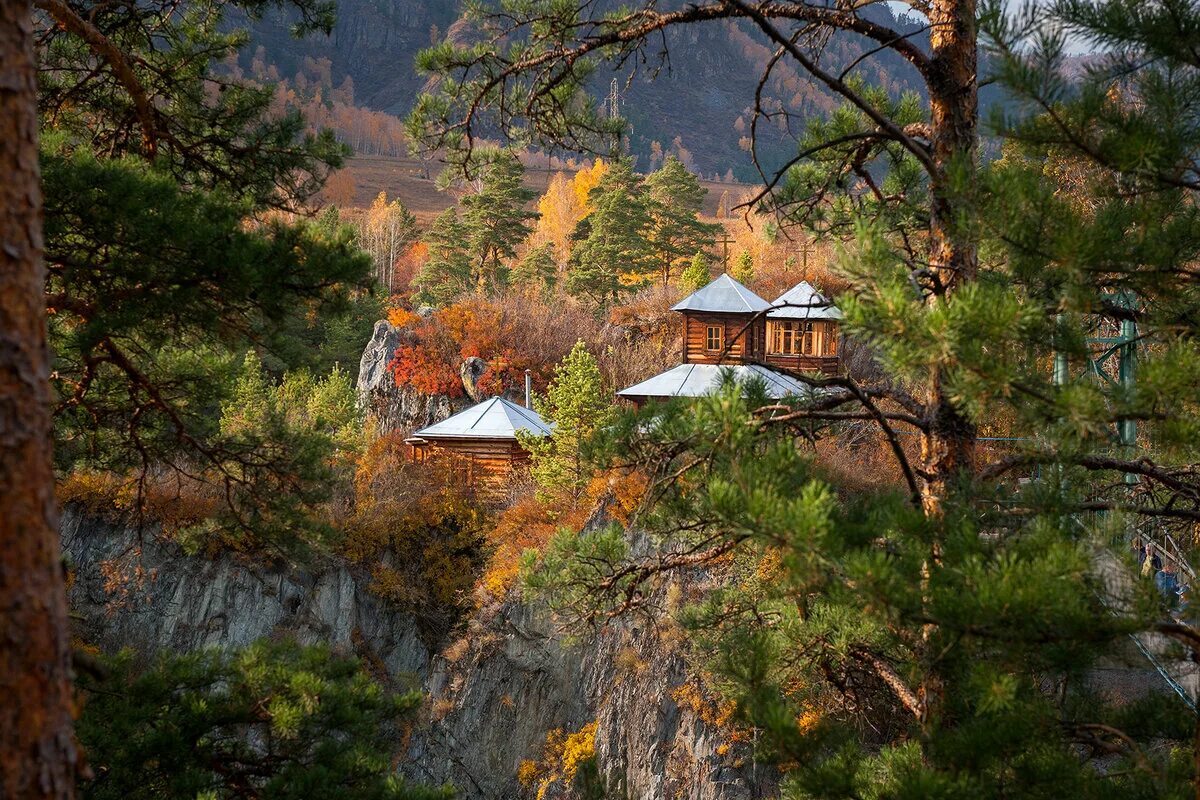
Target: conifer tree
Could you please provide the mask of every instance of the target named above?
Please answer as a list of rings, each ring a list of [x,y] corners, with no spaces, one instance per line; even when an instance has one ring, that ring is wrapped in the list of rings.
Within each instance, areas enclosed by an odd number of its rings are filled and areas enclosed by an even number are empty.
[[[743,284],[748,284],[753,281],[755,275],[753,258],[749,251],[744,250],[739,253],[734,262],[731,272],[731,276]]]
[[[554,244],[546,243],[530,249],[521,260],[513,272],[512,279],[515,285],[536,288],[543,292],[547,292],[554,287],[558,277],[557,265],[554,256]]]
[[[225,91],[210,93],[214,71],[245,44],[245,35],[225,19],[237,6],[254,16],[262,5],[199,2],[180,16],[168,2],[149,2],[130,9],[46,1],[38,23],[42,74],[39,102],[45,119],[55,121],[42,143],[47,273],[45,292],[54,354],[56,461],[64,472],[80,467],[165,476],[175,469],[229,490],[229,498],[259,492],[249,481],[285,471],[283,450],[253,453],[220,437],[213,411],[228,397],[233,366],[249,346],[256,346],[279,368],[315,358],[291,334],[347,312],[354,296],[370,286],[370,261],[355,245],[352,231],[274,213],[304,206],[346,154],[328,132],[308,135],[299,115],[271,113],[271,90],[222,80]],[[333,20],[327,5],[301,0],[299,30],[328,30]],[[304,486],[293,497],[318,497],[320,487]],[[95,63],[95,77],[79,75],[78,63]],[[236,525],[243,515],[234,513],[226,521]]]
[[[0,693],[5,699],[0,715],[0,797],[72,798],[79,753],[72,731],[74,703],[70,685],[70,633],[57,527],[50,424],[50,353],[47,341],[43,299],[45,272],[42,256],[42,194],[39,180],[35,45],[30,30],[31,2],[11,2],[0,7],[0,163],[0,307],[4,345],[0,352],[0,404],[4,433],[0,438],[0,608]]]
[[[626,287],[643,283],[647,273],[654,269],[652,248],[648,236],[652,223],[648,202],[642,182],[628,161],[618,159],[608,167],[588,196],[592,210],[576,229],[578,240],[573,250],[566,280],[566,288],[571,294],[586,298],[595,305],[602,306],[614,301]]]
[[[698,250],[693,256],[688,266],[683,272],[680,277],[681,288],[689,292],[695,292],[712,281],[708,258],[703,251]]]
[[[501,150],[496,153],[482,170],[479,190],[460,200],[461,218],[471,265],[474,288],[481,293],[494,293],[508,284],[509,260],[515,257],[517,248],[532,232],[530,221],[538,219],[538,212],[525,208],[538,194],[523,185],[524,167],[511,150]]]
[[[706,191],[695,176],[673,155],[669,155],[660,169],[647,176],[645,183],[653,221],[649,235],[664,287],[670,281],[672,270],[678,263],[697,251],[709,247],[719,226],[702,222],[698,217]]]
[[[454,791],[410,786],[393,775],[390,756],[380,742],[403,740],[397,725],[414,713],[421,698],[416,694],[393,694],[376,683],[356,660],[336,656],[324,647],[264,641],[234,652],[212,649],[184,655],[163,654],[144,671],[135,670],[131,653],[103,661],[104,677],[85,676],[79,687],[86,698],[78,732],[88,753],[92,776],[81,785],[85,796],[99,800],[205,797],[215,800],[262,796],[300,800],[313,797],[380,800],[450,800]]]
[[[465,196],[456,208],[448,209],[437,218],[425,238],[430,250],[429,259],[416,279],[422,299],[440,305],[448,304],[459,295],[470,292],[494,295],[509,283],[511,259],[515,257],[517,247],[528,237],[532,229],[528,222],[537,218],[539,214],[524,207],[537,196],[522,184],[524,168],[512,151],[502,150],[494,154],[481,171],[478,190]]]
[[[419,300],[437,305],[447,305],[460,295],[474,289],[471,258],[466,248],[467,231],[456,208],[452,207],[438,215],[424,237],[424,241],[428,248],[428,258],[414,282],[420,289],[417,296]]]
[[[531,454],[531,472],[543,495],[550,498],[564,498],[573,505],[577,504],[588,484],[591,475],[585,456],[585,447],[593,434],[612,418],[612,394],[605,389],[597,361],[581,339],[556,368],[545,398],[537,398],[535,406],[539,414],[554,427],[550,437],[521,436],[521,443]]]

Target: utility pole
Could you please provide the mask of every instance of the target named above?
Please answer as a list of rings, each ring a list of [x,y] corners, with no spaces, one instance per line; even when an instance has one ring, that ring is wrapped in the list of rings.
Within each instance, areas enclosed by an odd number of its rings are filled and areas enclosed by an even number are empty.
[[[615,126],[620,118],[620,98],[618,82],[615,76],[610,83],[610,94],[606,101],[608,115],[608,119],[614,123],[614,130],[616,130]],[[621,146],[621,136],[619,132],[614,132],[613,153],[619,155]]]

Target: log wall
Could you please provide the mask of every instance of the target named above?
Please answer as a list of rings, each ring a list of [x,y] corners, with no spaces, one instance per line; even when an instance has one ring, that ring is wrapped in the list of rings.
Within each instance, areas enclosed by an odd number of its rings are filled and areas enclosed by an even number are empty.
[[[751,314],[718,314],[699,312],[684,312],[684,363],[711,364],[726,363],[741,363],[747,361],[761,361],[765,353],[765,320],[761,317],[753,321],[749,329],[742,331],[753,318]],[[710,351],[707,347],[707,328],[713,325],[722,327],[725,350]]]

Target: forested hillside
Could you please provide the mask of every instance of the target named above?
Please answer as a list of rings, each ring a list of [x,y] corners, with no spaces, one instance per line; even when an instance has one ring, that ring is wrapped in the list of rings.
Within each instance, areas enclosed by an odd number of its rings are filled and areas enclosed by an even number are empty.
[[[619,79],[620,111],[631,127],[628,145],[643,168],[656,168],[666,153],[674,153],[682,162],[705,177],[757,178],[748,150],[758,75],[773,51],[743,23],[729,22],[667,33],[670,59],[630,65],[615,72],[599,71],[591,83],[597,97],[608,97],[612,77]],[[288,78],[305,69],[305,59],[327,59],[335,87],[350,77],[358,103],[400,116],[407,114],[427,79],[412,69],[417,51],[448,37],[456,42],[469,38],[469,25],[459,19],[459,0],[342,0],[333,34],[298,40],[287,35],[288,17],[277,14],[252,27],[255,42],[263,46],[266,61],[275,65],[281,78]],[[759,157],[770,167],[793,155],[792,144],[808,116],[825,116],[838,105],[833,95],[785,60],[777,65],[763,91],[763,108],[773,116],[759,120]],[[869,56],[861,73],[893,94],[922,90],[910,65],[886,50]],[[871,49],[860,38],[836,33],[824,48],[822,61],[832,67],[849,64]],[[917,31],[918,24],[893,19],[886,5],[864,9],[864,17],[882,19],[902,30]]]
[[[1194,599],[1200,539],[1200,0],[706,0],[633,3],[517,0],[402,5],[394,0],[5,0],[0,14],[0,800],[1168,800],[1200,796],[1200,619]],[[1094,48],[1086,69],[1067,50],[1077,40]],[[1005,95],[1004,115],[990,113],[984,89]]]

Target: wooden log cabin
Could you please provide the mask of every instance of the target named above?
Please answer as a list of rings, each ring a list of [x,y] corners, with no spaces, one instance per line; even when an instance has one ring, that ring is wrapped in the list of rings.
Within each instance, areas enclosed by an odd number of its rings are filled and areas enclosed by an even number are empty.
[[[802,281],[771,302],[772,309],[766,314],[765,331],[765,360],[767,364],[799,372],[818,372],[829,375],[837,375],[839,368],[839,324],[842,317],[840,310],[806,281]]]
[[[838,373],[840,310],[805,281],[801,281],[770,304],[727,274],[723,274],[709,284],[671,307],[683,316],[683,364],[618,392],[618,396],[640,404],[652,398],[705,395],[720,383],[722,367],[733,367],[736,380],[745,380],[753,376],[763,381],[773,398],[807,393],[805,385],[773,367],[792,372]]]
[[[500,503],[507,499],[513,476],[527,465],[529,454],[521,445],[517,435],[519,431],[535,436],[549,436],[552,428],[535,412],[498,396],[466,409],[440,422],[417,431],[405,441],[411,446],[414,460],[420,462],[430,458],[449,458],[457,463],[466,482],[482,500]]]
[[[838,367],[838,328],[842,313],[807,282],[801,281],[770,304],[726,273],[671,308],[682,314],[684,329],[683,363],[724,364],[757,363],[781,367],[794,371],[836,374]]]

